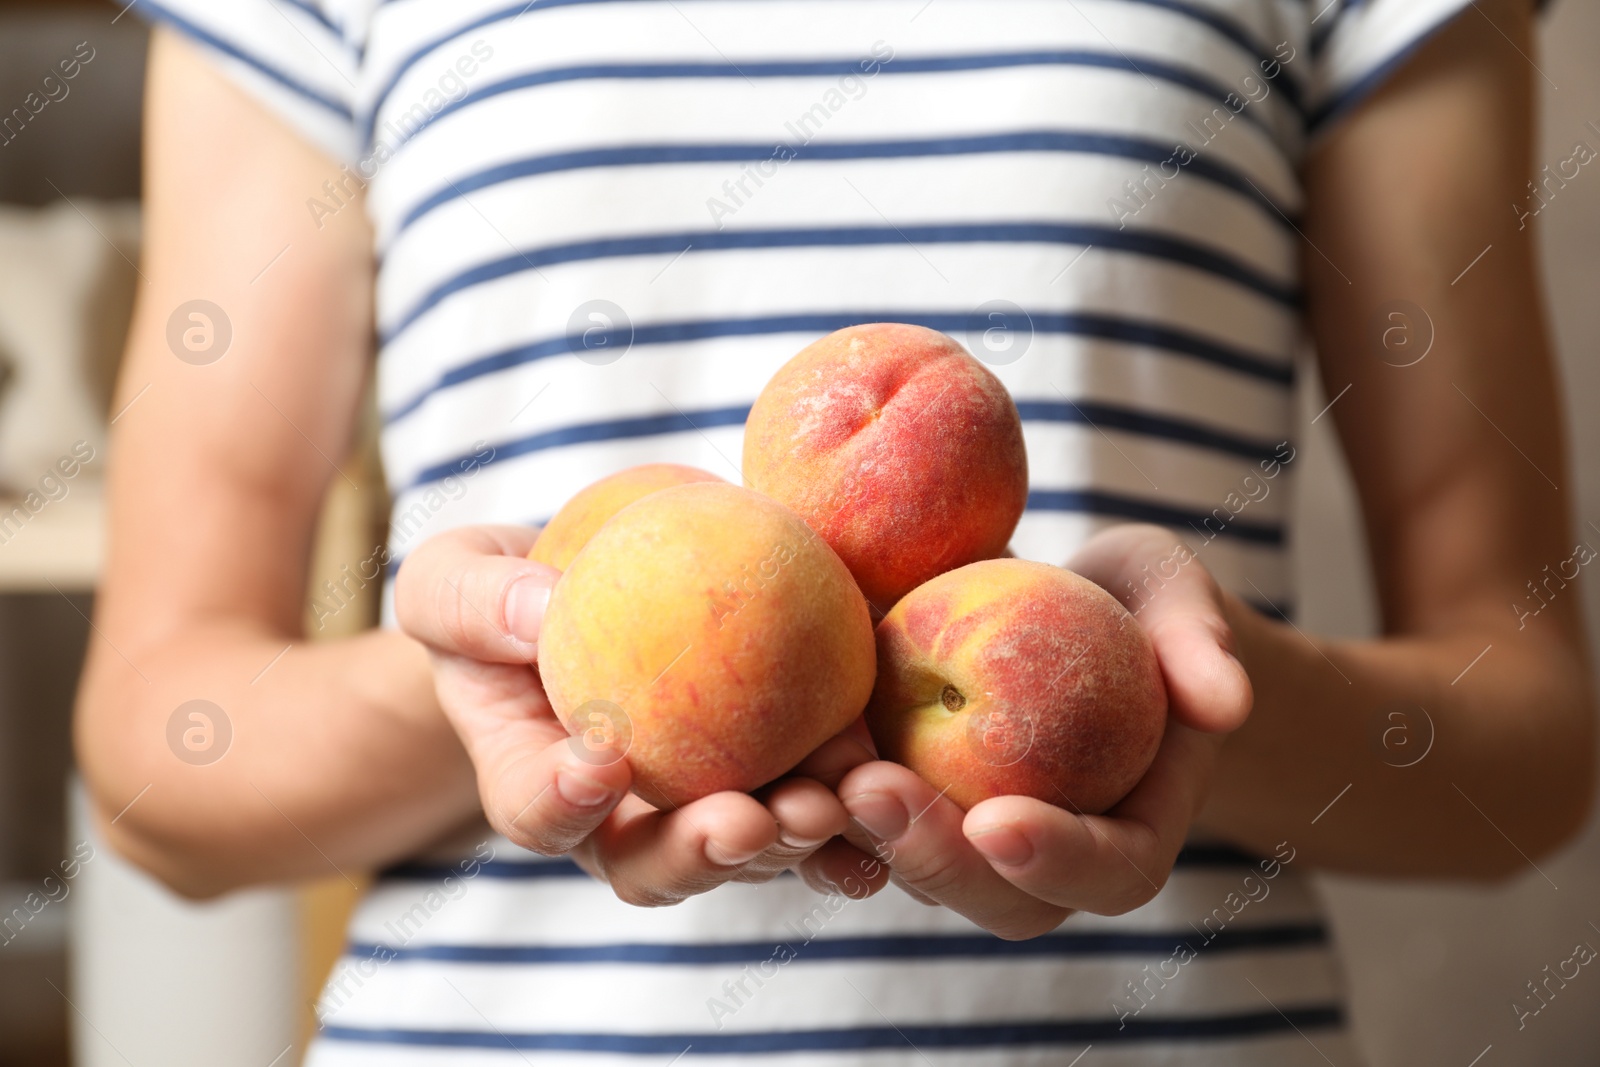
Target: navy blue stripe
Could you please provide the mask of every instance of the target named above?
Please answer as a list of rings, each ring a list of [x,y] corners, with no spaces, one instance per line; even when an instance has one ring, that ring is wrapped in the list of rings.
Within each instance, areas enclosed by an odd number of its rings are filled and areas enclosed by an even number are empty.
[[[1237,284],[1297,312],[1301,294],[1296,287],[1278,281],[1233,256],[1190,241],[1146,231],[1121,229],[1105,225],[1032,222],[950,223],[899,226],[716,230],[602,238],[515,252],[455,274],[422,295],[397,321],[382,340],[386,345],[429,310],[460,291],[519,273],[556,265],[618,257],[656,255],[677,256],[730,250],[968,243],[1031,243],[1084,245],[1160,259],[1188,266]]]
[[[488,860],[476,862],[474,877],[513,880],[540,880],[554,878],[589,878],[588,874],[571,859],[553,859],[522,862]],[[452,864],[405,863],[393,865],[379,872],[377,878],[381,881],[415,881],[440,882],[449,877],[461,878],[465,876],[464,864],[473,868],[473,861],[465,859]]]
[[[1420,34],[1405,47],[1336,96],[1326,101],[1308,119],[1308,130],[1318,134],[1333,121],[1352,110],[1389,78],[1440,31],[1466,10],[1465,6],[1447,14]]]
[[[772,958],[777,948],[786,947],[805,963],[850,960],[1015,959],[1020,958],[1169,957],[1181,946],[1206,954],[1300,948],[1328,944],[1327,929],[1318,923],[1244,928],[1225,926],[1209,939],[1191,929],[1159,933],[1094,933],[1050,934],[1027,940],[1009,941],[988,934],[876,936],[829,938],[811,936],[807,927],[792,922],[787,932],[796,939],[714,943],[626,943],[583,945],[486,945],[444,944],[404,947],[362,943],[349,945],[345,954],[350,959],[373,958],[389,962],[424,961],[490,965],[551,965],[628,964],[674,966],[711,966],[760,962]]]
[[[1254,598],[1246,597],[1245,602],[1254,610],[1267,617],[1288,623],[1293,623],[1295,616],[1293,601],[1281,600],[1274,604]]]
[[[346,39],[343,28],[316,5],[308,0],[278,0],[276,1],[301,11],[331,32],[340,43],[354,50],[355,46]]]
[[[690,432],[709,428],[743,425],[749,410],[748,406],[734,407],[620,419],[568,426],[538,433],[496,446],[493,457],[479,465],[484,466],[546,449],[589,443]],[[458,459],[424,468],[407,487],[406,491],[440,480],[461,469]]]
[[[1112,134],[1037,130],[913,140],[812,143],[788,148],[794,161],[830,162],[872,159],[914,159],[930,157],[1033,152],[1072,153],[1126,158],[1159,166],[1170,161],[1176,166],[1174,143]],[[692,164],[709,162],[758,163],[775,158],[779,147],[775,142],[757,143],[634,145],[573,150],[512,160],[452,180],[408,210],[396,224],[395,237],[436,208],[484,188],[524,178],[581,169],[631,166]],[[1227,165],[1198,156],[1182,166],[1181,171],[1222,186],[1258,206],[1278,226],[1293,231],[1293,221],[1243,173]]]
[[[1309,42],[1309,49],[1313,58],[1320,58],[1332,33],[1338,28],[1340,20],[1357,6],[1346,2],[1333,3],[1331,11],[1329,5],[1320,0],[1314,0],[1314,7],[1319,24],[1314,24],[1310,27]]]
[[[1186,527],[1200,533],[1208,519],[1219,522],[1211,513],[1190,511],[1132,497],[1092,490],[1035,490],[1030,492],[1027,504],[1028,510],[1080,512],[1163,525],[1180,532]],[[1285,545],[1285,529],[1282,523],[1261,523],[1228,515],[1228,521],[1218,529],[1218,535],[1279,547]]]
[[[779,61],[719,62],[715,64],[606,64],[531,72],[481,87],[437,113],[441,115],[500,93],[583,78],[826,77],[830,75],[858,74],[867,58]],[[1156,59],[1134,59],[1124,53],[1110,54],[1078,50],[1054,50],[979,56],[930,56],[915,59],[893,58],[878,67],[878,74],[940,74],[957,70],[985,70],[1024,66],[1089,66],[1158,78],[1222,103],[1230,96],[1229,86]],[[432,39],[405,55],[373,99],[370,112],[362,117],[362,143],[372,145],[379,115],[405,73],[436,49],[473,31],[506,19],[518,19],[527,13],[583,3],[609,3],[617,0],[532,0],[528,3],[498,9]],[[1137,0],[1203,22],[1261,59],[1267,56],[1238,26],[1215,14],[1168,0]],[[1257,115],[1248,115],[1251,121],[1272,133]],[[1298,97],[1285,93],[1298,110]]]
[[[405,74],[431,52],[457,38],[473,31],[507,19],[514,20],[524,14],[547,9],[584,4],[618,2],[618,0],[527,0],[488,13],[433,38],[406,54],[398,63],[392,75],[387,78],[373,100],[370,111],[362,117],[361,128],[364,144],[372,144],[376,116]]]
[[[1219,12],[1169,0],[1123,0],[1129,3],[1138,3],[1156,7],[1202,23],[1248,52],[1260,64],[1282,66],[1275,53],[1267,50],[1243,24]],[[1286,75],[1281,81],[1272,81],[1280,89],[1298,114],[1304,115],[1304,103],[1300,86]],[[1263,72],[1261,76],[1265,80],[1264,68],[1260,68]]]
[[[1038,401],[1018,400],[1016,405],[1023,421],[1076,423],[1103,429],[1110,429],[1184,443],[1254,460],[1275,457],[1277,444],[1220,431],[1198,423],[1153,415],[1137,410],[1087,401]]]
[[[888,311],[816,313],[741,319],[703,320],[651,324],[608,331],[607,338],[621,348],[692,342],[712,338],[760,336],[789,333],[818,336],[849,326],[875,322],[897,322],[920,325],[945,333],[962,334],[975,324],[970,316],[958,313],[893,310]],[[1087,313],[1027,312],[1034,333],[1070,335],[1161,349],[1286,388],[1294,382],[1292,366],[1181,330],[1144,321]],[[563,335],[505,349],[458,365],[384,415],[390,425],[415,411],[435,393],[483,376],[542,359],[574,354],[584,349],[580,335]]]
[[[1230,845],[1219,843],[1201,844],[1186,844],[1180,852],[1176,867],[1205,868],[1253,868],[1267,859]]]
[[[730,62],[606,63],[533,71],[481,86],[432,113],[429,121],[400,136],[393,149],[405,144],[424,126],[487,99],[522,89],[587,80],[730,79],[865,76],[865,68],[878,64],[876,75],[916,75],[1046,66],[1088,67],[1137,74],[1180,86],[1226,107],[1229,98],[1246,99],[1218,82],[1164,62],[1148,58],[1137,61],[1125,55],[1081,50],[1053,50],[1017,53],[969,54],[881,60],[867,58]],[[1274,133],[1255,109],[1246,106],[1236,111],[1270,135]]]
[[[353,121],[352,111],[345,103],[320,92],[224,39],[217,36],[153,0],[146,0],[138,6],[140,13],[170,25],[184,34],[214,50],[238,60],[301,97],[332,112],[346,121]]]
[[[676,74],[642,74],[646,67],[665,70],[668,64],[642,64],[572,67],[554,70],[536,70],[488,84],[449,103],[433,115],[438,119],[471,104],[504,93],[590,77],[730,77],[726,72],[757,77],[807,77],[813,75],[867,74],[863,68],[877,61],[879,73],[886,69],[899,74],[923,74],[912,65],[922,61],[879,61],[875,55],[871,62],[867,58],[830,61],[791,61],[787,64],[755,62],[741,66],[730,64],[671,64]],[[1223,14],[1172,0],[1127,0],[1197,21],[1246,51],[1259,64],[1274,64],[1278,57],[1268,51],[1240,23]],[[409,61],[382,92],[365,127],[366,141],[370,145],[376,131],[376,116],[400,77],[412,66]],[[1289,77],[1278,84],[1296,114],[1305,115],[1300,89]],[[420,126],[388,147],[395,150],[418,133]],[[788,73],[770,67],[794,66]],[[954,67],[961,70],[984,69],[988,67]]]
[[[329,1025],[319,1031],[326,1040],[423,1047],[510,1049],[521,1051],[573,1051],[662,1056],[716,1056],[872,1049],[919,1049],[1000,1048],[1044,1045],[1222,1040],[1343,1026],[1343,1011],[1336,1005],[1244,1014],[1072,1021],[1017,1022],[981,1025],[919,1025],[734,1033],[697,1032],[670,1034],[574,1033],[515,1033],[462,1030],[374,1029]]]
[[[474,876],[511,880],[588,877],[587,873],[569,858],[524,861],[489,860],[476,862]],[[1231,868],[1254,868],[1262,859],[1227,844],[1193,844],[1182,847],[1174,865],[1178,869]],[[451,864],[401,863],[386,868],[377,874],[379,881],[442,881],[447,877],[463,877],[463,864],[471,866],[474,862],[469,858]]]
[[[690,413],[657,414],[571,425],[537,433],[494,446],[494,455],[483,466],[553,448],[584,444],[691,432],[708,428],[743,425],[749,411],[748,405],[715,409],[703,409]],[[459,457],[421,469],[401,491],[408,492],[441,480],[461,469]]]

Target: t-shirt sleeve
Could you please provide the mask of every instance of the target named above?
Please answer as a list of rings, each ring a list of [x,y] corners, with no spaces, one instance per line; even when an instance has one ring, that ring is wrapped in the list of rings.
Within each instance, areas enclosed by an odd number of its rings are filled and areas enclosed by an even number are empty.
[[[1313,132],[1320,132],[1374,91],[1435,33],[1471,6],[1471,0],[1307,0],[1315,12],[1311,26],[1312,84],[1310,99],[1310,125]]]
[[[276,113],[305,138],[342,162],[354,162],[359,156],[359,139],[354,114],[361,50],[360,42],[353,38],[353,11],[336,9],[339,0],[141,0],[134,9],[152,22],[171,28],[200,46],[229,78]]]

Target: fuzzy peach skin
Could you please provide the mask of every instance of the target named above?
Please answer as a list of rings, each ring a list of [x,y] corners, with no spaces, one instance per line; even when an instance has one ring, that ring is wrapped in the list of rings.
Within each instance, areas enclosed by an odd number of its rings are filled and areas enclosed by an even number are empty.
[[[882,758],[906,765],[965,809],[996,795],[1027,795],[1086,815],[1106,812],[1127,794],[1151,766],[1165,726],[1167,698],[1152,644],[1140,625],[1115,598],[1090,581],[1062,568],[1014,558],[978,562],[934,578],[902,599],[877,627],[879,677],[865,718]]]
[[[742,466],[746,484],[794,509],[840,554],[869,600],[883,609],[923,582],[952,568],[1002,554],[1027,501],[1027,461],[1017,407],[1000,381],[950,337],[922,327],[898,324],[871,324],[842,329],[811,344],[782,367],[759,394],[746,423]]]
[[[875,667],[874,635],[867,605],[842,561],[794,512],[745,488],[710,481],[664,489],[627,506],[600,528],[556,583],[543,621],[537,662],[549,701],[569,731],[578,736],[593,723],[594,700],[621,708],[623,739],[637,794],[658,807],[677,806],[721,790],[750,791],[784,774],[860,715],[872,690]]]
[[[708,472],[685,465],[658,463],[632,467],[598,480],[573,496],[543,528],[528,555],[529,559],[564,570],[597,530],[618,511],[646,495],[669,487],[696,482],[720,482],[724,480]]]

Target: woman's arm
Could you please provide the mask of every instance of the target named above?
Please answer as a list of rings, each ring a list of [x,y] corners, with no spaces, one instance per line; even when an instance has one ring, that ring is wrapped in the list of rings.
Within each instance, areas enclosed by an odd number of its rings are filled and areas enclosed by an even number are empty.
[[[412,851],[470,818],[476,807],[473,771],[435,700],[427,655],[397,632],[313,645],[300,634],[311,538],[321,499],[348,448],[370,359],[371,291],[370,232],[359,201],[314,225],[305,205],[338,166],[297,138],[181,41],[158,30],[153,43],[147,96],[146,243],[138,301],[115,406],[126,409],[113,427],[108,491],[112,537],[79,704],[77,751],[103,830],[117,847],[183,892],[202,896],[247,883],[357,871]],[[168,319],[180,304],[206,298],[223,309],[231,324],[232,340],[223,357],[204,366],[183,362],[168,348]],[[232,726],[231,746],[220,760],[204,766],[184,762],[168,747],[168,720],[180,705],[196,698],[217,704]]]
[[[1496,877],[1514,873],[1570,837],[1587,815],[1593,771],[1593,703],[1575,592],[1553,583],[1547,606],[1524,624],[1512,605],[1536,606],[1525,585],[1573,568],[1561,416],[1544,329],[1532,245],[1514,214],[1530,172],[1532,44],[1526,0],[1499,0],[1463,14],[1310,154],[1306,266],[1311,311],[1327,389],[1360,488],[1386,621],[1382,640],[1332,643],[1266,619],[1218,589],[1200,562],[1188,562],[1140,607],[1171,695],[1172,722],[1151,772],[1107,815],[1083,817],[1026,797],[991,798],[965,814],[906,769],[877,761],[851,771],[839,788],[856,825],[818,868],[835,881],[880,859],[901,886],[1008,938],[1050,931],[1075,908],[1114,915],[1151,900],[1166,879],[1191,824],[1270,855],[1286,838],[1299,854],[1324,867],[1375,873]],[[1149,526],[1102,530],[1068,563],[1115,593],[1182,555],[1174,535]],[[1383,350],[1381,305],[1399,298],[1424,307],[1437,334],[1425,359],[1405,368],[1416,350]]]
[[[1261,849],[1290,836],[1306,857],[1329,867],[1368,873],[1495,876],[1515,873],[1571,836],[1587,816],[1593,772],[1593,703],[1575,575],[1578,540],[1600,549],[1595,530],[1574,530],[1558,387],[1543,316],[1532,226],[1521,228],[1515,206],[1525,203],[1533,173],[1534,49],[1529,3],[1507,0],[1464,12],[1393,81],[1330,134],[1307,160],[1306,268],[1311,318],[1327,395],[1359,490],[1385,625],[1381,641],[1315,641],[1236,605],[1229,615],[1258,695],[1255,714],[1225,747],[1205,822]],[[1419,362],[1430,328],[1420,317],[1382,318],[1386,303],[1409,300],[1431,320],[1432,347]],[[1348,792],[1315,824],[1310,821],[1348,785]]]
[[[77,718],[78,754],[103,830],[114,846],[182,892],[206,896],[247,884],[358,871],[412,854],[458,829],[490,826],[532,851],[570,854],[626,901],[666,904],[734,879],[761,881],[799,863],[845,827],[844,810],[827,785],[868,754],[848,737],[822,747],[796,775],[751,796],[724,792],[663,813],[630,796],[626,761],[575,747],[548,708],[533,665],[544,599],[557,572],[524,558],[536,530],[477,526],[439,534],[413,551],[395,583],[396,611],[403,629],[312,646],[300,634],[310,540],[321,498],[349,441],[371,350],[372,238],[358,200],[315,225],[305,204],[337,170],[177,40],[157,32],[148,82],[145,274],[120,387],[110,480],[111,546]],[[232,344],[219,360],[196,367],[169,349],[167,320],[181,304],[200,297],[221,306],[232,325]],[[215,763],[185,761],[169,743],[169,724],[180,705],[197,698],[217,705],[231,726],[231,745]]]
[[[1560,405],[1541,303],[1532,228],[1520,229],[1514,206],[1525,202],[1533,164],[1534,78],[1530,4],[1509,0],[1465,12],[1378,94],[1342,123],[1307,159],[1306,276],[1322,377],[1361,499],[1385,625],[1382,641],[1315,641],[1238,608],[1231,619],[1258,698],[1253,718],[1227,744],[1205,821],[1261,849],[1290,836],[1314,862],[1357,872],[1507,875],[1566,840],[1588,814],[1595,712],[1576,590],[1569,587],[1578,538],[1600,547],[1593,531],[1574,532]],[[1432,349],[1415,365],[1430,325],[1380,317],[1399,298],[1422,307],[1432,329]],[[1410,331],[1410,349],[1381,347],[1388,326]],[[1383,749],[1382,735],[1398,725],[1411,750]],[[1347,785],[1351,788],[1313,827],[1309,821]]]

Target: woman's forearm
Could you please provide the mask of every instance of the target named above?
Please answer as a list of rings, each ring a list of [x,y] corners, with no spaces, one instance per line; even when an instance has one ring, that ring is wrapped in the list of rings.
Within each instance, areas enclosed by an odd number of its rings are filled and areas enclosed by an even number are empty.
[[[416,851],[472,819],[478,812],[474,776],[456,737],[437,707],[427,658],[420,646],[394,631],[373,631],[345,640],[310,645],[235,623],[193,628],[146,649],[118,650],[96,638],[80,699],[78,749],[100,828],[114,846],[182,893],[204,897],[249,884],[331,876],[349,877]]]
[[[1592,695],[1584,662],[1556,626],[1531,625],[1522,630],[1486,619],[1441,636],[1344,642],[1320,640],[1232,601],[1230,614],[1242,659],[1256,688],[1253,717],[1226,744],[1201,826],[1268,851],[1286,838],[1318,865],[1347,872],[1409,876],[1503,877],[1522,871],[1577,832],[1587,813],[1593,774]]]

